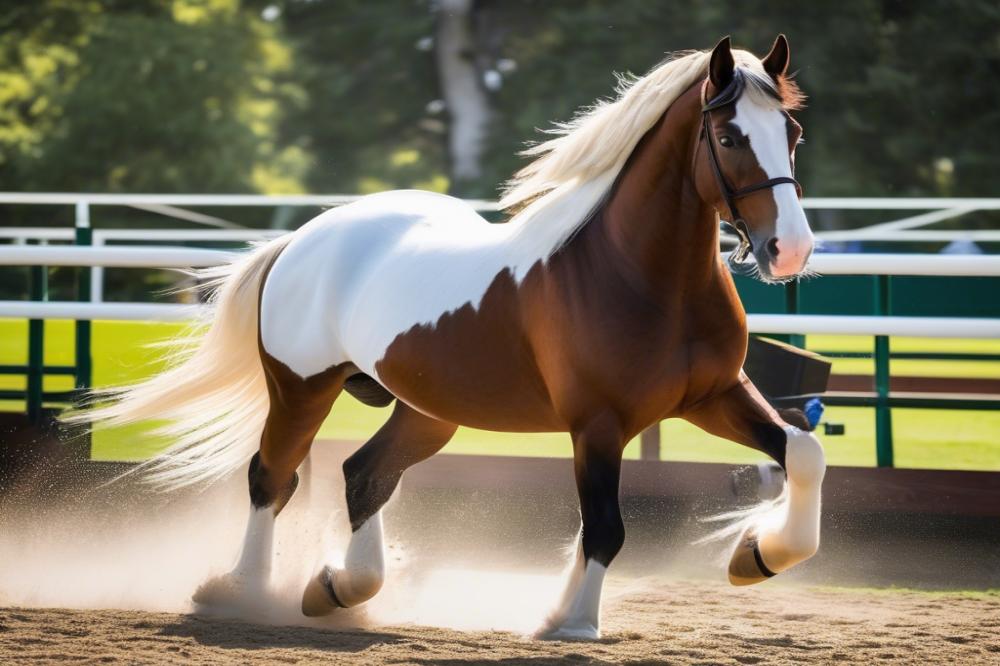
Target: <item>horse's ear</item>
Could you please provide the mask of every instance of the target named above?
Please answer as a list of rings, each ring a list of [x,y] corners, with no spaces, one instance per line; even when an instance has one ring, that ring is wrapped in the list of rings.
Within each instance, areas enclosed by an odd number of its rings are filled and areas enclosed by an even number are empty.
[[[784,34],[779,34],[775,40],[773,45],[768,55],[763,59],[762,63],[765,70],[771,77],[777,81],[780,77],[784,76],[788,69],[790,60],[790,51],[787,39]]]
[[[718,42],[711,54],[709,68],[709,74],[710,80],[716,91],[720,91],[727,87],[733,78],[735,64],[731,49],[731,40],[728,35]]]

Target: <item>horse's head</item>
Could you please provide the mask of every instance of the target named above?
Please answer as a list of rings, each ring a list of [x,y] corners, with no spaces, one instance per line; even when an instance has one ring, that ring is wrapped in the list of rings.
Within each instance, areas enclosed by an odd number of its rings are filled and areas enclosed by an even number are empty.
[[[800,201],[800,189],[793,177],[795,148],[801,137],[801,128],[789,114],[801,102],[801,95],[786,74],[789,62],[789,47],[784,35],[779,35],[768,55],[760,61],[744,51],[733,51],[728,37],[719,42],[711,54],[708,76],[703,86],[703,123],[694,162],[695,182],[700,196],[737,230],[742,242],[736,253],[737,260],[751,250],[762,278],[769,281],[791,279],[802,272],[813,249],[813,237]]]

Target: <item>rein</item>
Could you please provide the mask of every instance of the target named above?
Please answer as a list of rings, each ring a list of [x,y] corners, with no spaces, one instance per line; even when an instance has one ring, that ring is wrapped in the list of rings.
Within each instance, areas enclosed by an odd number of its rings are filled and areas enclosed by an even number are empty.
[[[711,112],[737,102],[745,88],[744,74],[736,68],[731,83],[711,100],[702,103],[702,129],[701,136],[707,141],[709,162],[721,194],[730,212],[731,221],[722,222],[740,238],[739,246],[729,255],[729,265],[742,264],[753,249],[748,225],[740,214],[736,204],[736,200],[762,190],[770,189],[781,184],[793,184],[800,198],[802,193],[801,186],[793,177],[781,177],[771,178],[736,190],[730,186],[721,169],[711,125]],[[707,80],[702,93],[703,101],[707,87]]]

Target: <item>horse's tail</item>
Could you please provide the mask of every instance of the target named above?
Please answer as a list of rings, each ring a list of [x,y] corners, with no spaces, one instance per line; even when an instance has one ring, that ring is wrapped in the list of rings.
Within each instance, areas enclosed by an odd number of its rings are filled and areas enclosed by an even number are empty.
[[[259,290],[272,263],[292,238],[290,234],[274,240],[225,265],[196,272],[197,276],[206,280],[210,292],[208,314],[178,340],[169,342],[169,369],[136,385],[93,391],[89,399],[91,405],[68,416],[68,422],[91,422],[117,426],[153,419],[167,422],[154,432],[171,440],[170,447],[137,467],[151,483],[166,490],[221,478],[246,463],[257,449],[270,404],[258,344]]]

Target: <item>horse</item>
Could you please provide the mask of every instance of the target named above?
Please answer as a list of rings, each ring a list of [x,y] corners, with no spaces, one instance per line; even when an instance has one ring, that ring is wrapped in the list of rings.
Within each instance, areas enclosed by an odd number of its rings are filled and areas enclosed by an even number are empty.
[[[640,77],[624,78],[615,97],[580,112],[550,139],[525,150],[532,159],[507,185],[500,203],[509,220],[490,224],[459,198],[421,191],[380,192],[321,214],[297,230],[211,272],[211,322],[172,367],[145,382],[101,394],[106,400],[80,418],[115,424],[166,418],[174,445],[142,466],[151,481],[167,488],[212,481],[247,465],[251,511],[238,561],[231,572],[202,586],[192,598],[208,604],[220,585],[239,590],[261,589],[271,574],[272,537],[276,519],[297,488],[298,471],[334,401],[344,390],[370,405],[395,404],[386,423],[342,464],[351,535],[342,566],[322,566],[302,591],[302,613],[319,617],[369,600],[381,589],[386,572],[381,511],[407,468],[439,452],[460,425],[497,431],[570,433],[582,523],[564,592],[537,632],[538,638],[594,640],[600,637],[600,602],[604,575],[626,539],[618,498],[624,445],[644,429],[666,418],[681,417],[711,433],[766,453],[784,469],[787,481],[782,496],[738,523],[728,579],[736,585],[759,583],[813,556],[819,545],[820,487],[825,470],[823,447],[812,432],[770,406],[741,370],[749,340],[745,313],[719,248],[721,219],[726,219],[741,241],[730,263],[746,261],[760,279],[770,282],[793,280],[804,270],[814,244],[792,169],[802,130],[791,115],[804,99],[787,72],[791,53],[782,34],[763,59],[733,47],[728,36],[711,50],[676,54]]]

